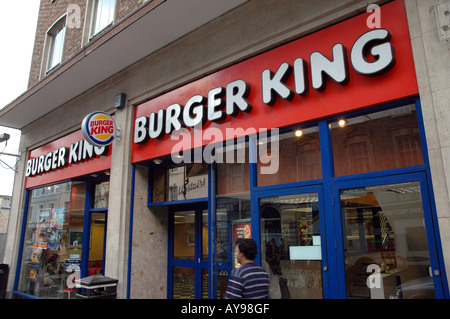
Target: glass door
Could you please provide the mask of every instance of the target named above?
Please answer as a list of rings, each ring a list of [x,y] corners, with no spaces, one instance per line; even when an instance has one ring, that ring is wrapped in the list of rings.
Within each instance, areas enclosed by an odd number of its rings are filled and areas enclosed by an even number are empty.
[[[171,257],[169,259],[171,271],[169,273],[169,298],[178,299],[201,299],[208,298],[208,281],[209,277],[208,272],[208,211],[206,206],[198,206],[188,210],[181,210],[173,209],[171,213],[171,226],[169,248],[169,253]]]
[[[84,226],[89,230],[88,234],[89,242],[87,256],[87,276],[102,274],[103,276],[105,267],[104,260],[106,240],[106,236],[108,209],[109,189],[110,183],[109,179],[102,176],[100,176],[101,180],[95,181],[92,185],[92,190],[90,190],[93,196],[91,198],[90,208],[88,212],[88,224]]]
[[[442,297],[443,293],[441,274],[434,235],[435,231],[432,220],[426,179],[423,173],[395,177],[391,182],[385,178],[362,180],[338,184],[342,229],[343,261],[345,276],[346,297],[352,299],[428,299]]]
[[[100,274],[104,274],[104,259],[106,235],[106,229],[107,211],[97,211],[90,213],[91,220],[90,227],[89,257],[88,260],[88,276],[91,276]]]
[[[260,221],[261,243],[261,263],[270,275],[270,293],[271,299],[321,299],[325,297],[324,288],[327,279],[327,270],[324,223],[322,204],[322,187],[313,187],[291,188],[282,190],[258,192],[258,202]]]

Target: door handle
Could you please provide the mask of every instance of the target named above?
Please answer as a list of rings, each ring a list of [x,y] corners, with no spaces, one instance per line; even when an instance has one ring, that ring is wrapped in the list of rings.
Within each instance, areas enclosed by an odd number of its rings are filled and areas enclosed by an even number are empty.
[[[440,274],[440,270],[438,269],[434,269],[433,271],[431,266],[429,266],[429,276],[432,277],[434,276],[432,275],[436,276],[439,276]]]

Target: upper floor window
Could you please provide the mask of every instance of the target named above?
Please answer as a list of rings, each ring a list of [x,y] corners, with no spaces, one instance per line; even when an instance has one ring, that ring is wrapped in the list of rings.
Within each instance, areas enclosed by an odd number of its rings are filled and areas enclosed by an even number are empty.
[[[65,32],[65,18],[63,18],[54,25],[49,31],[47,35],[48,39],[48,56],[47,71],[52,69],[62,61],[64,44]]]
[[[102,30],[114,21],[115,10],[116,4],[116,0],[95,0],[93,6],[92,24],[91,35],[94,35]]]

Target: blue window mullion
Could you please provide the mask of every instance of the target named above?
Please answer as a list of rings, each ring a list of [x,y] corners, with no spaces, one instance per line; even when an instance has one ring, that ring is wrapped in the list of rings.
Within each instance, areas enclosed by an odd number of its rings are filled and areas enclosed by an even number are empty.
[[[255,241],[257,243],[258,249],[257,248],[258,253],[255,262],[261,265],[261,243],[260,222],[259,215],[258,200],[254,194],[255,194],[254,190],[257,186],[257,137],[258,136],[254,135],[249,137],[248,141],[249,145],[249,158],[250,182],[251,204],[251,236]],[[234,253],[234,247],[232,247],[232,253]]]
[[[208,272],[209,276],[208,289],[210,299],[217,299],[217,263],[213,262],[217,259],[216,245],[217,241],[216,236],[216,221],[217,223],[216,214],[216,196],[217,192],[216,185],[216,168],[215,164],[208,164],[208,186],[209,184],[208,193],[208,248]]]
[[[13,291],[16,292],[18,288],[19,278],[21,271],[23,252],[25,237],[28,214],[28,212],[29,204],[32,191],[30,190],[26,190],[25,199],[25,205],[23,212],[23,216],[20,241],[19,247],[19,251],[17,259],[16,271],[14,284]]]
[[[339,216],[339,206],[334,208],[334,203],[339,201],[333,197],[333,187],[334,167],[331,134],[327,120],[319,121],[320,150],[321,154],[322,173],[323,181],[323,202],[324,212],[323,216],[324,220],[323,224],[325,229],[321,229],[321,233],[325,235],[326,249],[326,264],[322,264],[323,267],[327,267],[327,271],[323,272],[324,278],[324,298],[339,298],[340,294],[340,282],[343,280],[336,280],[340,275],[345,279],[344,269],[340,266],[339,257],[339,244],[342,234],[340,226],[339,217],[335,218],[335,216]]]
[[[167,277],[167,299],[173,299],[173,284],[172,280],[173,276],[173,262],[174,262],[172,257],[173,255],[173,236],[174,226],[173,228],[174,215],[173,206],[169,206],[169,210],[168,237],[168,251],[167,262],[168,266]]]
[[[322,271],[323,279],[323,291],[325,299],[336,297],[332,295],[338,291],[338,286],[337,281],[332,279],[336,277],[338,268],[336,263],[335,234],[334,230],[335,224],[333,210],[332,178],[334,175],[333,152],[331,141],[331,136],[329,127],[327,121],[319,121],[319,128],[320,152],[321,157],[323,188],[322,186],[323,198],[323,202],[321,204],[323,208],[323,213],[320,219],[321,230],[320,231],[323,242],[325,242],[325,247],[326,251],[325,258],[322,258],[322,268],[327,270]]]
[[[81,273],[80,275],[82,279],[88,275],[88,265],[89,253],[90,231],[91,216],[90,209],[91,211],[92,193],[92,183],[87,181],[86,186],[86,193],[84,213],[83,230],[82,244],[81,261]]]

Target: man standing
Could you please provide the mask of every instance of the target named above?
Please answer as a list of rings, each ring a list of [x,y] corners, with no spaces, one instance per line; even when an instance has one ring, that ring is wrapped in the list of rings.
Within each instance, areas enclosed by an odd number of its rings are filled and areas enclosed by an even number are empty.
[[[257,247],[256,242],[252,239],[237,239],[235,247],[235,255],[236,259],[241,265],[240,267],[233,270],[230,277],[226,294],[226,299],[237,299],[241,298],[256,299],[262,299],[269,298],[269,276],[265,270],[253,261],[256,257],[257,253]]]

